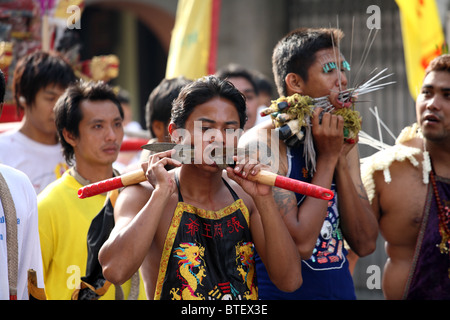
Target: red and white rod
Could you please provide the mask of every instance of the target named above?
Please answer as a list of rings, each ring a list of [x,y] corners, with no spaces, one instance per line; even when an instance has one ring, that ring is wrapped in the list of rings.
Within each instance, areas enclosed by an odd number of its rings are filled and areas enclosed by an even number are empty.
[[[329,200],[333,198],[334,194],[332,190],[309,183],[286,177],[268,171],[262,170],[256,175],[248,175],[246,179],[263,184],[277,187],[297,193],[325,200]],[[123,187],[139,183],[147,180],[144,171],[140,169],[117,177],[108,179],[82,187],[78,191],[78,197],[82,199],[100,194]]]

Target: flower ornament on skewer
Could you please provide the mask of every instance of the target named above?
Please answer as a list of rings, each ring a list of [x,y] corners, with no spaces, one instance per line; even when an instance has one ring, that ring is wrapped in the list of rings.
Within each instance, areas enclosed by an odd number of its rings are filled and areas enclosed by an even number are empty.
[[[356,98],[367,93],[382,89],[386,86],[396,82],[379,83],[393,74],[383,75],[387,69],[384,69],[374,76],[357,87],[340,91],[338,95],[338,103],[343,107],[337,108],[333,105],[328,96],[313,98],[296,93],[296,94],[286,97],[281,97],[273,101],[269,107],[261,111],[261,116],[270,116],[280,139],[284,141],[288,147],[293,147],[300,143],[304,143],[304,152],[309,164],[311,164],[313,172],[315,171],[315,153],[311,130],[312,123],[311,118],[315,109],[319,107],[323,109],[322,113],[325,112],[332,112],[343,117],[344,121],[344,138],[347,143],[354,143],[361,129],[361,119],[360,114],[355,108]],[[329,63],[324,66],[324,71],[327,72],[332,69],[336,68],[336,64]]]

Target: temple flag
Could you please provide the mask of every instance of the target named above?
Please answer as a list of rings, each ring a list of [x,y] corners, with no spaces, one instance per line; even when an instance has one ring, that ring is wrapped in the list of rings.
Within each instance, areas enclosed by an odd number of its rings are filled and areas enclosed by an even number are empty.
[[[435,0],[395,0],[400,10],[400,15],[406,68],[408,84],[410,92],[415,101],[422,85],[426,68],[431,60],[442,54],[442,51],[445,44],[445,40],[442,26],[437,6]]]
[[[166,78],[173,78],[179,76],[183,76],[189,79],[196,79],[203,76],[215,73],[217,50],[217,42],[220,11],[220,0],[179,0],[177,8],[175,24],[172,33],[166,71]]]

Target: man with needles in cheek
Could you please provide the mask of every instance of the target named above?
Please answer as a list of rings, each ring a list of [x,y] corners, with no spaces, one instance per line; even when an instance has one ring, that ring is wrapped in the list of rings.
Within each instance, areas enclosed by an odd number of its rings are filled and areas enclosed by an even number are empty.
[[[344,239],[357,255],[366,256],[375,250],[378,226],[374,218],[360,176],[359,155],[354,141],[344,140],[344,119],[333,112],[348,105],[340,99],[339,92],[347,89],[347,78],[345,73],[350,67],[339,51],[339,42],[343,36],[342,31],[335,29],[312,29],[302,28],[293,31],[280,40],[274,49],[272,60],[275,79],[279,95],[287,97],[296,94],[313,98],[328,96],[331,107],[326,110],[320,107],[315,108],[311,117],[311,129],[315,154],[315,166],[311,166],[304,152],[306,143],[288,144],[287,140],[267,141],[267,147],[279,157],[278,174],[292,178],[309,182],[335,191],[335,197],[328,202],[274,187],[274,194],[278,207],[302,257],[302,273],[304,282],[301,288],[293,293],[284,293],[275,288],[267,275],[263,264],[257,263],[261,299],[355,299],[354,287],[347,260],[347,250],[344,245]],[[266,122],[245,133],[240,141],[240,146],[250,147],[256,143],[255,139],[266,131],[274,129],[273,124]]]
[[[141,189],[132,186],[126,187],[120,194],[116,202],[115,213],[116,224],[109,238],[100,250],[99,258],[105,278],[114,283],[121,283],[140,268],[142,273],[148,297],[158,299],[189,300],[214,299],[258,299],[253,251],[254,247],[258,249],[274,283],[282,290],[292,291],[298,288],[302,283],[300,257],[294,243],[276,207],[271,188],[242,178],[238,175],[250,175],[259,173],[260,165],[240,160],[235,168],[228,167],[225,175],[220,167],[205,161],[183,164],[171,157],[173,150],[152,155],[148,162],[146,192],[134,192]],[[205,131],[214,129],[214,141],[224,146],[228,145],[226,131],[242,129],[245,123],[245,98],[230,82],[210,76],[198,80],[184,87],[174,102],[169,133],[177,143],[189,144],[197,148],[195,127]],[[202,153],[211,142],[207,139],[202,144]],[[163,167],[168,164],[174,165],[175,169],[168,171]],[[179,139],[180,128],[184,137]],[[188,142],[187,133],[193,138]]]

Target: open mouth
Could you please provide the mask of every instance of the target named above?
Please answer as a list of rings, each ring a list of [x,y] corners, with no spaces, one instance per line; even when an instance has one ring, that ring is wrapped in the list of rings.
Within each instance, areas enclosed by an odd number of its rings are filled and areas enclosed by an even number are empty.
[[[346,108],[350,107],[354,102],[355,98],[353,95],[353,90],[346,90],[341,92],[340,92],[337,98],[337,101],[340,106]]]
[[[439,118],[436,115],[432,114],[427,114],[423,116],[423,121],[429,123],[435,123],[439,122]]]

